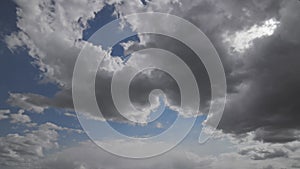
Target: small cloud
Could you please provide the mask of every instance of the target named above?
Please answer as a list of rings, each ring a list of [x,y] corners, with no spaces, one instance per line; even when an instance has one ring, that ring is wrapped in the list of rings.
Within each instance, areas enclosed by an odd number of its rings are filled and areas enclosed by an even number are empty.
[[[4,110],[0,110],[0,120],[6,119],[10,116],[7,115],[10,113],[10,110],[6,109]]]
[[[158,129],[164,128],[163,124],[159,122],[156,123],[156,128],[160,128]]]
[[[65,112],[64,115],[70,117],[76,117],[74,118],[78,117],[74,114],[67,112]]]
[[[9,122],[14,123],[23,123],[21,124],[30,123],[31,121],[31,120],[29,116],[24,114],[25,111],[22,109],[20,109],[17,114],[11,114],[10,116],[12,120]]]

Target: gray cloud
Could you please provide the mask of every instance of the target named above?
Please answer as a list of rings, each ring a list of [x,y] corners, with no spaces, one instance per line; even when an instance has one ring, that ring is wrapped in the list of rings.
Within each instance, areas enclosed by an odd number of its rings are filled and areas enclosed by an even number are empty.
[[[281,157],[288,158],[288,152],[284,151],[280,149],[276,149],[270,150],[266,149],[252,148],[247,148],[249,149],[244,149],[238,152],[242,155],[246,155],[250,156],[251,159],[256,160],[263,160],[268,159],[277,158]]]
[[[4,137],[0,137],[1,142],[0,143],[0,154],[1,158],[0,162],[1,166],[6,166],[25,167],[29,165],[34,161],[39,159],[44,156],[44,150],[56,147],[58,146],[57,142],[58,133],[51,127],[50,123],[40,126],[38,130],[34,130],[24,135],[14,134],[9,134]]]
[[[81,133],[82,131],[80,130],[63,127],[57,125],[49,122],[39,125],[36,129],[26,132],[22,134],[9,134],[3,137],[0,137],[0,163],[1,167],[10,168],[33,168],[32,164],[39,160],[44,159],[46,151],[51,149],[53,150],[58,148],[59,146],[57,141],[59,136],[58,131],[64,131]],[[28,123],[29,119],[25,118],[24,117],[20,118],[16,116],[12,116],[13,123]],[[20,112],[19,114],[14,114],[20,116]]]
[[[168,1],[166,5],[159,2],[150,2],[145,9],[131,3],[125,3],[119,6],[119,12],[126,14],[145,11],[168,11],[173,14],[184,17],[202,29],[211,40],[216,47],[223,62],[227,77],[228,93],[228,100],[224,114],[219,127],[225,132],[233,133],[241,135],[250,131],[256,131],[257,136],[254,138],[269,142],[286,142],[295,140],[299,138],[296,131],[299,129],[299,100],[297,97],[299,82],[298,70],[299,39],[294,37],[299,37],[299,23],[298,19],[299,13],[299,1],[237,1],[233,0],[231,1],[184,1],[177,3],[173,1]],[[237,32],[249,29],[255,25],[258,27],[271,18],[278,21],[279,25],[271,36],[265,36],[252,39],[254,44],[247,48],[244,53],[234,52],[232,46],[224,43],[224,36],[228,33],[233,35]],[[148,46],[158,46],[164,48],[176,48],[172,52],[176,51],[189,52],[186,50],[182,50],[176,42],[169,40],[164,40],[160,37],[155,37],[147,36],[146,41]],[[138,25],[139,21],[132,21],[131,24]],[[191,58],[190,54],[186,53],[187,58]],[[198,81],[205,81],[202,76]],[[249,38],[246,33],[244,38]],[[194,65],[190,61],[190,66]],[[197,69],[197,73],[201,72]]]
[[[280,25],[272,36],[254,40],[254,46],[248,50],[243,56],[243,67],[241,71],[246,72],[248,77],[244,82],[245,88],[235,95],[233,95],[227,106],[227,110],[220,124],[220,128],[227,132],[242,133],[259,129],[256,134],[258,139],[271,142],[291,141],[299,138],[294,131],[299,129],[299,101],[298,97],[300,80],[298,75],[299,69],[298,63],[300,62],[298,55],[300,42],[294,38],[299,36],[300,32],[295,28],[300,26],[296,16],[300,15],[299,10],[300,4],[296,0],[282,3],[277,15]]]

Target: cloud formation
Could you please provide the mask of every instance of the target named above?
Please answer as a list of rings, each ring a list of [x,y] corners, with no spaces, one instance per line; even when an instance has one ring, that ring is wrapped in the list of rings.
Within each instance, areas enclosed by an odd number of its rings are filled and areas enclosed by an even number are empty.
[[[223,118],[218,128],[225,132],[240,135],[253,131],[255,135],[254,139],[269,142],[289,142],[299,140],[299,101],[298,97],[300,80],[298,75],[299,69],[299,38],[300,34],[299,29],[299,1],[259,1],[255,0],[242,2],[237,0],[221,1],[178,1],[170,0],[168,1],[150,1],[145,5],[137,1],[128,1],[114,4],[120,16],[136,12],[149,11],[168,12],[182,17],[192,22],[207,34],[217,49],[225,68],[228,85],[228,100]],[[37,94],[11,93],[8,102],[12,105],[18,106],[26,110],[41,112],[46,108],[53,107],[72,109],[71,84],[72,73],[75,61],[81,47],[86,43],[82,41],[82,32],[87,26],[87,20],[94,18],[94,12],[101,10],[104,4],[93,1],[79,2],[54,2],[32,1],[30,5],[21,1],[16,1],[18,8],[17,13],[19,18],[17,27],[22,30],[7,37],[6,41],[10,49],[14,49],[20,46],[27,46],[30,55],[35,59],[34,64],[38,65],[45,82],[56,83],[62,90],[51,99]],[[192,67],[197,76],[197,81],[202,83],[199,89],[204,101],[201,102],[204,113],[210,100],[208,76],[202,64],[193,60],[193,52],[187,49],[187,47],[167,37],[151,35],[147,36],[140,35],[141,43],[137,45],[126,46],[127,52],[146,47],[160,47],[171,51],[179,55]],[[277,24],[267,36],[252,36],[251,45],[242,50],[232,49],[232,43],[226,42],[226,38],[241,39],[250,34],[235,34],[239,32],[255,32],[271,20]],[[108,114],[104,115],[109,119],[122,119],[115,109],[108,95],[107,90],[99,90],[97,94],[99,98],[108,98],[99,103]],[[175,83],[166,83],[167,76],[158,72],[154,78],[166,77],[158,84],[154,84],[148,88],[162,85],[162,87],[168,86],[173,105],[178,105],[179,101]],[[141,91],[136,87],[137,92],[130,93],[139,105],[147,105],[146,97],[148,90]],[[102,70],[103,75],[99,77],[102,87],[108,87],[111,79],[110,69]],[[136,32],[142,26],[138,20],[129,20],[128,22]],[[108,51],[95,47],[94,49],[97,54]],[[150,81],[140,81],[137,86],[145,86]],[[241,41],[235,40],[234,44]]]
[[[167,12],[183,17],[198,26],[212,41],[219,53],[226,72],[228,89],[228,98],[224,115],[219,126],[224,132],[234,133],[240,135],[255,130],[257,135],[256,139],[269,142],[283,142],[297,140],[298,138],[296,130],[299,130],[299,100],[297,97],[299,83],[298,68],[299,40],[295,38],[299,33],[298,29],[299,23],[297,16],[299,16],[299,2],[295,1],[254,1],[256,0],[242,2],[233,0],[227,1],[165,1],[164,2],[152,1],[147,3],[146,7],[142,7],[136,3],[130,2],[118,6],[117,10],[124,15],[136,12],[150,11]],[[144,43],[150,47],[152,43],[163,48],[178,47],[177,43],[170,40],[162,41],[160,37],[149,36]],[[150,25],[141,25],[138,19],[128,21],[136,30],[140,27]],[[230,43],[225,42],[232,36],[234,40]],[[240,45],[244,44],[243,49],[235,45]]]

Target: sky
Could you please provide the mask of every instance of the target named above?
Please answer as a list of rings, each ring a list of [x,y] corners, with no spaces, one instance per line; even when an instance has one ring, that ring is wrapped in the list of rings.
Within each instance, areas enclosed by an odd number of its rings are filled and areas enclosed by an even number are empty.
[[[3,0],[0,7],[0,128],[0,169],[25,169],[29,168],[46,169],[58,168],[67,169],[146,169],[150,168],[167,169],[225,169],[246,168],[269,169],[300,168],[300,102],[299,97],[300,73],[300,2],[296,0],[229,0],[225,1],[217,0],[134,0],[130,1],[114,0],[84,0],[80,1],[64,0]],[[222,94],[221,76],[214,81],[211,76],[218,73],[218,65],[208,66],[209,61],[216,57],[221,65],[226,83],[226,98]],[[210,136],[209,140],[199,143],[199,135]],[[136,15],[146,11],[146,15]]]

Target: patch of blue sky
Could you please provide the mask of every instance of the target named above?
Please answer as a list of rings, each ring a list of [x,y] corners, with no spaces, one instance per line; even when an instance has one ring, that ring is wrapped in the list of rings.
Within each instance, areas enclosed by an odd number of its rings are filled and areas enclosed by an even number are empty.
[[[95,14],[95,18],[92,18],[94,19],[88,21],[88,23],[89,27],[83,31],[83,40],[87,40],[99,29],[110,22],[118,18],[114,15],[114,13],[115,7],[112,5],[105,5],[100,11]]]
[[[32,113],[30,115],[33,122],[35,122],[40,125],[41,124],[43,124],[47,122],[50,122],[60,126],[77,129],[81,129],[81,127],[76,117],[72,117],[64,115],[65,111],[66,110],[54,108],[48,108],[50,109],[46,109],[42,114]]]
[[[129,59],[127,58],[129,57],[124,55],[124,49],[121,44],[121,43],[125,43],[129,41],[134,41],[139,42],[139,39],[137,35],[134,35],[121,40],[116,44],[112,46],[110,45],[113,40],[125,34],[125,35],[130,34],[130,35],[135,34],[137,34],[133,32],[128,24],[125,24],[125,26],[122,30],[120,21],[115,23],[109,27],[103,27],[107,24],[117,19],[118,19],[115,14],[114,16],[114,11],[115,9],[113,5],[106,5],[102,10],[98,12],[93,20],[88,21],[89,26],[90,27],[83,31],[83,40],[86,40],[90,42],[95,45],[100,45],[103,49],[107,50],[111,47],[111,55],[114,57],[120,57],[124,60]],[[97,31],[102,28],[107,30],[105,31],[110,32],[100,37],[91,38],[92,35]]]
[[[143,5],[147,5],[147,0],[141,0],[141,2]]]

